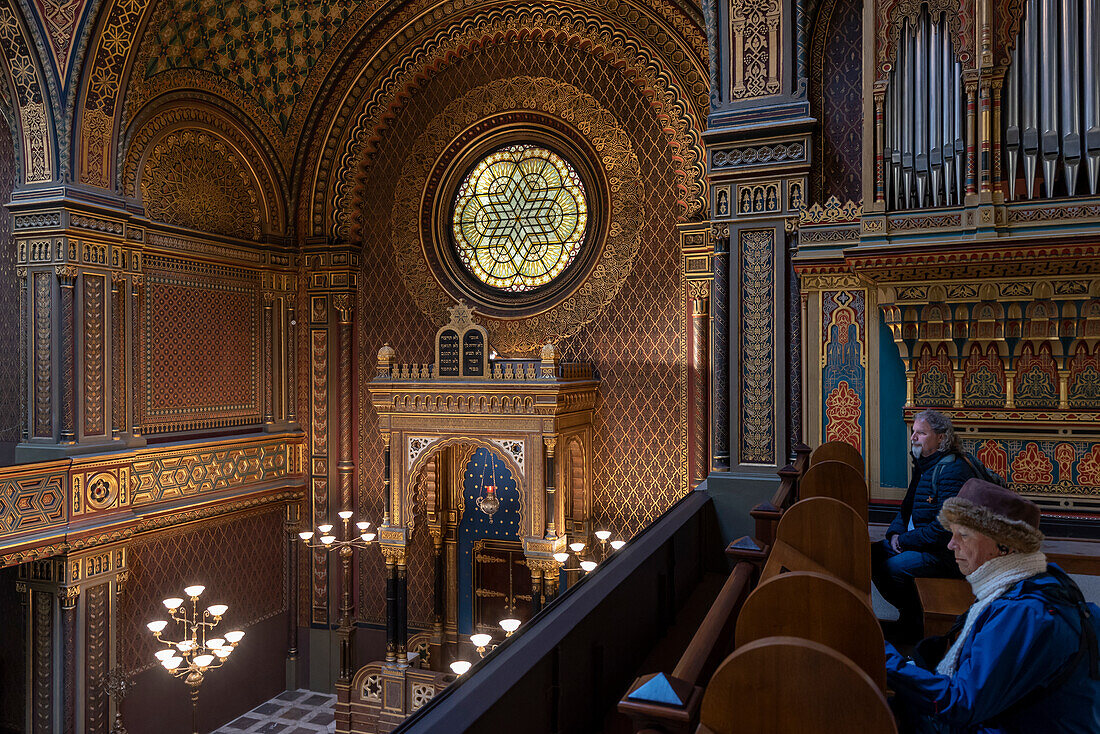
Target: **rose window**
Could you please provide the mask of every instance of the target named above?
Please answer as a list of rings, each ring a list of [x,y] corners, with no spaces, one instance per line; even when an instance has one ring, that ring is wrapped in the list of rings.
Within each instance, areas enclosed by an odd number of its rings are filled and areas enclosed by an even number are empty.
[[[518,143],[495,150],[476,164],[457,189],[452,220],[455,251],[464,268],[478,280],[491,288],[515,294],[531,291],[550,283],[565,271],[576,258],[585,239],[588,216],[588,206],[583,183],[573,166],[550,149]]]

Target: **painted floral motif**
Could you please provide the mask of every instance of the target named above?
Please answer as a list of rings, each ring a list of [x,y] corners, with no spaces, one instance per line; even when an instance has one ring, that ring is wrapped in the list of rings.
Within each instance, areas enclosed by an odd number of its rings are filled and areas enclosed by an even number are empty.
[[[1037,356],[1031,344],[1026,344],[1017,363],[1017,369],[1014,394],[1016,405],[1020,407],[1044,407],[1053,408],[1057,406],[1058,398],[1058,378],[1057,369],[1048,344],[1041,345]]]
[[[975,453],[978,459],[991,471],[998,474],[1007,480],[1008,476],[1008,456],[1007,452],[1001,444],[992,440],[982,442]]]
[[[1100,444],[1092,446],[1091,450],[1087,453],[1083,455],[1077,467],[1077,483],[1082,486],[1089,487],[1100,487]]]
[[[1034,442],[1028,442],[1023,451],[1018,454],[1012,463],[1012,478],[1014,482],[1021,484],[1047,485],[1053,483],[1053,465],[1048,456],[1040,451],[1038,444]]]
[[[826,398],[826,417],[825,438],[829,441],[838,440],[847,442],[852,445],[858,450],[862,451],[861,439],[862,435],[859,421],[861,414],[862,403],[858,394],[848,386],[847,381],[842,381]]]

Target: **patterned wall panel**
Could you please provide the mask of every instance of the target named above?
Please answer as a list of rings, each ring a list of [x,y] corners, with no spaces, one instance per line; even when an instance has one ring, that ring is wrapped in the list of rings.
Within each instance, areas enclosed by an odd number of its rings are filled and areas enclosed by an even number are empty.
[[[191,266],[172,258],[152,256],[146,259],[146,306],[141,338],[144,351],[143,428],[146,433],[256,424],[261,421],[262,385],[259,352],[259,296],[256,278],[247,271],[214,266]]]
[[[862,15],[863,3],[859,0],[826,0],[821,4],[814,27],[812,63],[811,103],[816,117],[820,123],[815,134],[816,152],[819,164],[814,166],[811,177],[812,201],[822,205],[832,196],[841,202],[859,202],[862,198]]]
[[[0,484],[0,532],[4,533],[43,529],[62,524],[66,521],[66,476],[64,472],[7,479]]]
[[[729,9],[731,40],[731,63],[732,99],[745,99],[779,93],[780,89],[782,66],[785,62],[781,45],[782,35],[781,10],[779,0],[730,0]]]
[[[84,9],[88,4],[87,0],[34,0],[34,4],[46,29],[46,37],[50,40],[46,47],[52,56],[54,66],[58,71],[58,76],[64,80],[73,48],[73,35]]]
[[[822,337],[822,383],[824,426],[824,441],[838,440],[845,441],[862,451],[866,445],[866,371],[867,367],[866,312],[866,293],[862,290],[822,292]]]
[[[916,404],[931,407],[949,407],[954,399],[954,369],[946,345],[941,344],[933,350],[932,345],[924,344],[916,364],[914,398]]]
[[[963,402],[965,407],[998,407],[1004,404],[1006,397],[1006,386],[1004,366],[995,346],[989,345],[984,353],[980,344],[974,344],[965,362],[963,372]]]
[[[106,276],[88,274],[83,276],[83,319],[84,355],[82,375],[83,383],[83,430],[86,435],[101,435],[105,433],[106,417],[105,367],[106,343]]]
[[[1068,386],[1068,400],[1070,408],[1078,408],[1095,409],[1100,408],[1100,344],[1095,345],[1091,351],[1084,342],[1078,344],[1069,365]]]
[[[977,439],[963,438],[964,447],[975,454],[988,467],[1005,478],[1016,491],[1039,494],[1082,496],[1100,501],[1100,445],[1092,441],[1047,439],[1039,440],[993,438]]]
[[[635,148],[648,198],[643,207],[642,244],[634,268],[603,315],[561,346],[563,359],[594,361],[602,375],[594,441],[594,514],[597,522],[629,536],[653,520],[685,492],[685,430],[681,391],[685,361],[679,316],[686,311],[679,273],[676,194],[666,142],[650,106],[631,82],[590,56],[554,45],[540,45],[535,51],[517,44],[497,47],[444,70],[421,89],[385,131],[367,177],[366,201],[374,202],[362,218],[364,246],[360,293],[361,379],[371,379],[377,351],[387,340],[395,349],[399,362],[431,362],[431,341],[438,326],[427,321],[403,286],[403,280],[394,270],[388,207],[377,203],[390,201],[409,146],[451,100],[493,79],[521,75],[561,79],[592,95],[619,119]],[[381,518],[382,444],[366,391],[361,389],[360,417],[366,429],[360,433],[360,511],[369,518]],[[376,554],[364,554],[360,616],[377,622],[383,618],[381,591],[382,563]]]
[[[20,406],[22,378],[20,374],[20,323],[14,315],[20,313],[19,290],[15,275],[16,253],[12,235],[12,215],[5,208],[0,214],[0,274],[0,312],[9,315],[0,322],[0,442],[13,442],[19,440],[21,423]],[[12,191],[16,183],[17,172],[12,137],[4,118],[0,115],[0,201],[10,201]]]
[[[140,458],[132,462],[132,504],[141,505],[216,491],[234,486],[278,481],[303,471],[297,456],[298,447],[278,440],[269,443],[235,446],[215,445],[206,451],[184,450],[159,453],[147,459]]]
[[[110,624],[110,585],[105,583],[92,586],[85,591],[85,679],[87,686],[84,703],[86,734],[108,734],[112,723],[109,719],[108,698],[104,685],[110,664],[111,643]]]
[[[285,585],[286,542],[283,527],[283,506],[278,506],[140,536],[129,547],[130,573],[125,592],[120,598],[118,623],[120,666],[130,674],[156,665],[153,654],[158,647],[145,625],[150,619],[163,618],[162,598],[179,595],[183,587],[197,582],[205,585],[204,601],[228,604],[229,609],[222,624],[225,630],[249,627],[286,610]]]
[[[1016,405],[1021,408],[1038,408],[1055,409],[1059,404],[1059,381],[1057,365],[1054,360],[1049,342],[1043,342],[1036,347],[1031,343],[1025,343],[1021,350],[1021,354],[1016,363],[1016,371],[1014,395]]]
[[[741,333],[739,374],[741,383],[739,449],[740,463],[757,464],[772,464],[776,462],[775,398],[775,303],[776,285],[774,264],[775,254],[775,232],[770,230],[744,230],[739,233],[741,269],[740,329]]]

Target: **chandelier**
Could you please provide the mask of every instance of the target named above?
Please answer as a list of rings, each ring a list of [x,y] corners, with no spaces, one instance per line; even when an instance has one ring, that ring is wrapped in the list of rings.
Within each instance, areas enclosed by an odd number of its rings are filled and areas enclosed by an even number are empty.
[[[191,689],[192,713],[192,726],[194,733],[198,734],[197,717],[198,694],[206,673],[223,665],[246,633],[238,630],[228,632],[222,637],[210,636],[214,628],[218,625],[228,609],[227,605],[219,604],[211,605],[200,611],[198,602],[205,589],[203,585],[192,585],[183,590],[190,603],[189,607],[185,599],[176,597],[164,599],[162,603],[169,613],[169,619],[150,622],[146,625],[160,643],[165,644],[165,648],[156,652],[155,656],[162,666],[177,678],[182,678]],[[172,639],[165,639],[164,634],[171,621],[179,625]]]

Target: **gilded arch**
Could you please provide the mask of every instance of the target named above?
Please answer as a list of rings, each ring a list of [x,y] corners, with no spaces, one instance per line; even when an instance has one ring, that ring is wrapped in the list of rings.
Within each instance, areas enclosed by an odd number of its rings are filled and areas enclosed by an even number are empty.
[[[708,109],[705,55],[705,42],[700,55],[681,47],[670,55],[679,62],[665,58],[653,38],[643,46],[602,19],[574,9],[524,6],[488,9],[423,39],[417,47],[387,49],[387,56],[398,53],[417,62],[394,65],[387,77],[370,82],[357,79],[355,103],[349,96],[343,99],[335,122],[349,126],[345,134],[327,138],[314,164],[310,165],[313,189],[302,204],[300,224],[316,235],[330,235],[346,241],[358,236],[352,216],[357,207],[356,182],[363,174],[380,133],[422,82],[446,66],[485,46],[500,43],[553,43],[570,46],[605,59],[608,63],[627,70],[643,93],[651,97],[672,152],[684,216],[692,216],[703,209],[705,202],[704,161],[700,136]],[[668,33],[653,25],[642,36],[654,35],[675,46]],[[355,114],[351,106],[362,108]]]
[[[122,174],[122,186],[125,196],[148,205],[155,202],[145,202],[142,189],[149,185],[150,173],[161,180],[172,173],[167,168],[183,158],[202,171],[210,170],[230,179],[220,192],[227,205],[226,212],[237,217],[247,213],[251,226],[246,230],[234,227],[230,220],[211,229],[219,233],[259,241],[264,235],[283,234],[286,221],[285,191],[275,164],[254,136],[221,110],[173,101],[137,121],[139,125],[128,142]],[[152,218],[183,226],[202,229],[201,223],[184,211],[174,212],[170,218],[158,217],[162,212],[156,208],[148,212]]]

